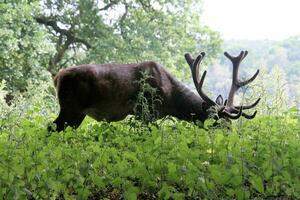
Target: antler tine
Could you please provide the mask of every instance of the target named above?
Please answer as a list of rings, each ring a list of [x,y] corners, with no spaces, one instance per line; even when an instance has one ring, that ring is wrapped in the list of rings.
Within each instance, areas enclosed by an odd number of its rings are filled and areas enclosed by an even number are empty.
[[[242,115],[244,117],[247,119],[252,119],[256,116],[257,112],[256,110],[252,115],[249,115],[243,112]]]
[[[235,57],[231,55],[227,52],[224,52],[224,55],[233,62],[240,62],[248,55],[248,51],[241,51],[239,55],[236,57]]]
[[[242,60],[247,56],[248,52],[249,51],[241,51],[239,55],[236,57],[235,57],[231,55],[227,52],[224,53],[225,56],[232,62],[233,66],[233,70],[232,83],[228,98],[227,106],[230,107],[233,105],[234,96],[236,92],[241,86],[241,85],[238,80],[238,76],[239,66]]]
[[[260,102],[261,98],[259,98],[252,104],[248,105],[244,106],[245,105],[241,106],[236,106],[233,107],[238,110],[239,108],[240,110],[240,107],[244,108],[243,109],[243,110],[250,109],[254,107]]]
[[[192,74],[193,81],[195,86],[198,92],[199,78],[199,65],[205,54],[202,54],[202,53],[198,55],[196,59],[192,59],[191,55],[189,54],[184,55],[186,56],[187,63],[188,62],[190,64],[190,67]],[[190,61],[194,61],[191,64],[190,63]]]
[[[242,110],[242,106],[239,110],[240,111],[236,114],[231,113],[225,110],[223,112],[224,115],[230,119],[236,119],[241,118],[239,117],[243,114]]]
[[[207,71],[204,71],[203,75],[202,76],[199,85],[198,83],[198,87],[196,86],[198,92],[200,96],[204,101],[210,105],[216,105],[216,103],[212,100],[203,92],[202,88],[204,81]]]
[[[203,52],[201,52],[194,61],[192,65],[192,69],[193,67],[192,71],[194,72],[193,75],[194,76],[196,77],[197,83],[198,85],[199,83],[199,79],[200,81],[199,76],[199,67],[201,62],[205,55],[205,53]]]
[[[247,80],[242,82],[238,81],[237,84],[240,86],[238,87],[242,87],[250,83],[254,80],[255,80],[255,79],[259,73],[259,70],[257,70],[255,74],[249,79]]]
[[[198,58],[194,59],[193,59],[191,55],[189,53],[185,54],[186,61],[187,61],[190,66],[192,74],[194,84],[195,84],[196,89],[200,96],[204,101],[210,105],[216,105],[215,102],[210,99],[202,90],[202,88],[206,74],[207,72],[205,71],[202,76],[199,83],[199,65],[204,57],[206,53],[202,52],[196,57]]]
[[[245,117],[247,119],[252,119],[256,116],[257,112],[256,110],[252,115],[247,114],[243,112],[242,111],[241,116]],[[232,113],[238,113],[241,107],[240,106],[239,110],[235,108],[232,109]]]
[[[241,51],[239,55],[240,56],[235,57],[231,56],[228,52],[225,52],[224,55],[229,59],[230,59],[233,64],[233,74],[234,72],[233,78],[237,86],[240,87],[244,86],[250,83],[256,78],[259,73],[259,70],[257,70],[255,74],[249,79],[246,81],[241,82],[241,81],[238,80],[238,74],[239,66],[242,60],[248,55],[248,51]]]
[[[184,55],[186,60],[190,67],[191,67],[194,61],[194,60],[191,55],[190,53],[187,53]]]

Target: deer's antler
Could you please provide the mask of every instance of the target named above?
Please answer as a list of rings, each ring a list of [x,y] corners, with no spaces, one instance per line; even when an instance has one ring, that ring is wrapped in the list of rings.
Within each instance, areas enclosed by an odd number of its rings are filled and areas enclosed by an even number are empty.
[[[208,105],[212,106],[216,105],[216,103],[206,95],[202,89],[202,88],[205,78],[207,71],[204,71],[203,75],[202,75],[200,80],[199,75],[199,67],[201,62],[205,55],[204,51],[203,53],[202,51],[197,57],[196,59],[193,59],[191,55],[189,53],[185,54],[185,56],[186,60],[190,67],[192,73],[193,81],[197,91],[200,96]]]
[[[230,59],[233,65],[233,72],[232,83],[228,97],[224,102],[222,95],[218,96],[215,102],[211,99],[204,93],[202,89],[203,85],[207,72],[208,71],[204,71],[200,79],[199,76],[199,66],[201,62],[205,55],[205,53],[201,52],[196,59],[193,59],[190,53],[185,54],[185,58],[190,67],[192,74],[194,84],[198,93],[203,100],[210,106],[220,106],[219,115],[232,119],[237,119],[242,116],[248,119],[254,118],[257,112],[256,111],[251,115],[244,113],[243,110],[249,109],[254,107],[260,102],[260,98],[256,100],[253,104],[244,106],[235,106],[233,105],[235,93],[237,92],[239,88],[245,86],[250,83],[256,78],[259,73],[259,70],[249,79],[245,81],[240,81],[238,77],[239,66],[243,59],[247,56],[248,52],[246,51],[241,51],[239,55],[235,57],[226,52],[223,54]]]
[[[233,105],[235,93],[237,92],[239,88],[245,86],[250,83],[256,78],[259,73],[258,69],[255,74],[249,79],[245,81],[240,81],[238,77],[238,73],[240,64],[245,57],[247,56],[248,52],[249,51],[241,51],[239,55],[235,57],[226,52],[223,54],[232,62],[233,66],[233,70],[232,83],[228,97],[225,110],[231,113],[238,113],[242,110],[249,109],[254,107],[259,103],[260,99],[260,98],[256,100],[253,104],[245,106],[235,106]],[[255,111],[252,115],[248,115],[248,114],[242,112],[241,115],[248,119],[250,119],[254,118],[257,112]]]

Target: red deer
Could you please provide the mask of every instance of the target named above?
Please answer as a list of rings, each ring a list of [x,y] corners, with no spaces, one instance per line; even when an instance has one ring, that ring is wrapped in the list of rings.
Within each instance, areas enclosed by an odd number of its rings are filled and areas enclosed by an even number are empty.
[[[89,64],[72,67],[61,70],[55,77],[54,82],[56,88],[60,106],[60,114],[54,122],[57,131],[62,131],[68,126],[76,128],[79,126],[85,117],[87,115],[99,121],[104,120],[110,122],[124,119],[127,115],[134,114],[134,108],[139,88],[137,81],[143,77],[141,72],[148,71],[151,76],[149,83],[152,87],[156,88],[161,99],[161,103],[156,105],[157,110],[160,118],[166,116],[173,116],[179,119],[189,121],[194,121],[199,120],[203,122],[210,116],[211,108],[213,107],[217,108],[217,114],[219,118],[232,119],[238,119],[241,115],[250,120],[255,117],[256,111],[251,115],[244,113],[243,110],[255,107],[258,103],[259,99],[251,105],[245,106],[234,106],[233,103],[235,94],[239,88],[248,84],[257,77],[259,70],[247,81],[241,82],[238,78],[239,65],[249,52],[243,50],[236,58],[225,52],[225,56],[230,59],[233,65],[233,77],[228,99],[224,103],[221,95],[214,101],[209,98],[202,90],[203,83],[207,72],[205,71],[200,79],[199,76],[199,66],[206,53],[200,53],[194,60],[189,53],[185,54],[185,58],[191,69],[193,81],[199,96],[189,89],[182,83],[177,80],[158,63],[151,61],[144,62],[136,64],[105,64],[97,65]]]

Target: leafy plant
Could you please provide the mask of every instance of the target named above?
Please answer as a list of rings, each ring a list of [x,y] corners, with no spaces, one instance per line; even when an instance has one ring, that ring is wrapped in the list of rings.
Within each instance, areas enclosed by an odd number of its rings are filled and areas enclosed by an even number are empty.
[[[279,198],[296,199],[300,198],[300,175],[299,144],[300,123],[299,112],[295,107],[280,116],[259,116],[250,121],[241,121],[232,124],[231,129],[217,128],[209,128],[210,121],[204,123],[205,130],[193,124],[182,121],[165,119],[159,122],[159,126],[150,123],[142,129],[134,128],[126,121],[110,123],[104,122],[96,122],[88,118],[83,123],[79,129],[75,130],[68,127],[64,133],[54,133],[49,136],[46,130],[47,124],[52,116],[53,111],[57,110],[55,99],[48,95],[49,83],[44,83],[37,87],[33,87],[21,98],[9,107],[8,115],[1,119],[0,148],[0,198],[9,199],[22,199],[26,198],[45,199],[93,199],[97,198],[154,199],[253,199]],[[37,84],[27,83],[35,86]]]
[[[143,71],[145,72],[141,72],[141,76],[140,80],[135,83],[139,85],[139,90],[136,99],[136,103],[134,107],[134,111],[136,116],[139,121],[140,119],[142,123],[147,124],[151,122],[153,122],[158,119],[159,115],[158,109],[157,108],[162,105],[161,97],[160,97],[158,93],[158,89],[152,86],[150,83],[153,78],[150,74],[149,71]]]

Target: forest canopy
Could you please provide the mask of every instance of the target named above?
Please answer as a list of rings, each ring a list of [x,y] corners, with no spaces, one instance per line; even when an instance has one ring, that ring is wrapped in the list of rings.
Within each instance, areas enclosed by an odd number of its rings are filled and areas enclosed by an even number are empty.
[[[196,0],[187,1],[183,0],[169,0],[165,1],[159,0],[107,0],[103,1],[89,0],[48,0],[16,1],[10,0],[0,3],[0,11],[1,15],[0,28],[0,80],[6,81],[6,88],[10,93],[18,91],[22,92],[26,90],[28,80],[47,80],[54,76],[62,68],[83,63],[123,63],[138,62],[146,60],[155,60],[160,62],[174,74],[183,79],[188,69],[183,56],[185,52],[190,52],[195,54],[205,48],[210,61],[220,50],[221,39],[220,34],[201,24],[201,17],[202,1]]]

